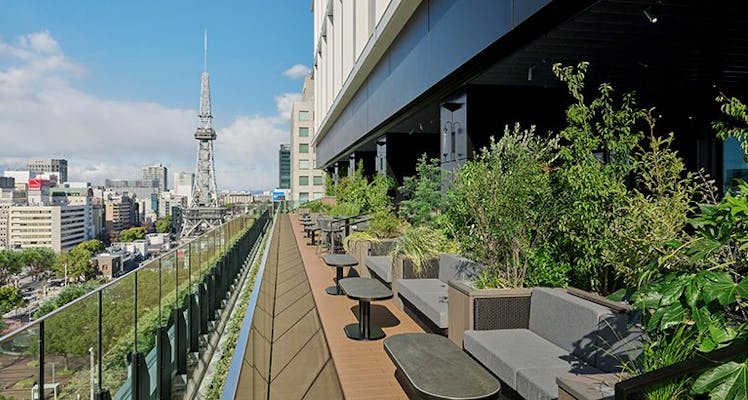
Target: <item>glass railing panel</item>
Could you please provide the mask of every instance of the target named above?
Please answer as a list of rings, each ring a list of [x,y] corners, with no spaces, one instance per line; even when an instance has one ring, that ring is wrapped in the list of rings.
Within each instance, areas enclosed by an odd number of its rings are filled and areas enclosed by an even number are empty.
[[[113,394],[117,392],[127,379],[128,371],[128,353],[133,352],[134,318],[134,292],[135,274],[132,273],[121,278],[112,284],[102,289],[102,318],[103,366],[103,387]]]
[[[24,399],[29,398],[32,388],[38,380],[39,368],[38,345],[38,326],[32,325],[0,341],[0,398],[11,398]]]
[[[159,321],[159,317],[164,318],[164,315],[160,314],[159,301],[163,295],[161,288],[159,273],[160,265],[160,259],[155,259],[142,264],[137,273],[137,339],[137,351],[146,355],[155,345],[155,331],[158,326]]]
[[[98,350],[98,296],[94,295],[81,298],[49,315],[44,321],[44,360],[45,368],[44,389],[46,398],[53,398],[55,390],[61,398],[89,398],[92,389],[97,387],[97,375],[95,366]]]

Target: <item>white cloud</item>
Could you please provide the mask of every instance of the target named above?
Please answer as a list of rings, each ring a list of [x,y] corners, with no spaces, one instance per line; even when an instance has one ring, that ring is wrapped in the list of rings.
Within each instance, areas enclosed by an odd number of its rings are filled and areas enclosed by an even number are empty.
[[[300,79],[306,77],[310,72],[310,68],[302,64],[296,64],[291,67],[283,72],[283,75],[290,79]]]
[[[291,116],[292,108],[294,102],[301,100],[301,93],[285,93],[275,97],[276,106],[279,116],[285,120],[289,120]]]
[[[71,79],[82,76],[86,69],[65,57],[60,46],[47,31],[20,36],[14,43],[0,41],[0,113],[0,170],[21,167],[26,158],[63,157],[69,159],[69,179],[102,183],[105,178],[140,178],[142,165],[159,162],[167,165],[171,172],[195,169],[196,144],[193,135],[197,123],[196,110],[175,108],[156,103],[107,100],[75,88]],[[275,98],[279,116],[238,117],[224,128],[217,128],[216,153],[216,169],[219,189],[265,189],[277,185],[277,152],[279,143],[288,141],[287,124],[292,103],[300,95],[287,93]]]

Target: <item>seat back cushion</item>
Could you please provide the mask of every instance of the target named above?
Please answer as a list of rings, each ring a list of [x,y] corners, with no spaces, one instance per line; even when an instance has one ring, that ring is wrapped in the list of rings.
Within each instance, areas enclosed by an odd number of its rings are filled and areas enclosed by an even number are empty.
[[[529,326],[530,330],[549,341],[566,350],[592,365],[596,365],[596,357],[599,352],[599,329],[613,316],[613,312],[608,308],[566,293],[563,289],[539,288],[533,288],[531,296],[531,304]]]
[[[474,280],[477,276],[481,268],[480,264],[476,262],[454,254],[445,253],[440,256],[439,263],[439,268],[438,277],[442,282],[447,283],[451,280]]]
[[[616,313],[601,321],[598,333],[597,352],[594,365],[599,369],[605,372],[619,372],[624,364],[630,363],[635,360],[641,357],[645,335],[642,329],[636,326],[633,321],[629,320],[629,314],[620,313]]]

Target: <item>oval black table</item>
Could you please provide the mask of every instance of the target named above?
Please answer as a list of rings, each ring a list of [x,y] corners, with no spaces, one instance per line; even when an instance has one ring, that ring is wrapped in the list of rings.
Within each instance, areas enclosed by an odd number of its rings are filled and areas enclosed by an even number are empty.
[[[384,340],[383,348],[396,366],[396,377],[410,397],[420,398],[460,400],[495,399],[499,397],[500,382],[477,362],[447,338],[435,334],[415,333],[407,333],[393,336]]]
[[[357,340],[376,340],[385,337],[385,334],[379,326],[371,325],[370,320],[370,301],[389,299],[393,297],[392,291],[376,279],[356,277],[343,279],[339,281],[339,285],[347,296],[352,299],[359,301],[359,320],[358,324],[350,324],[344,327],[344,331],[349,338]]]
[[[331,295],[342,295],[343,293],[340,286],[340,282],[343,278],[343,268],[357,265],[359,260],[347,254],[329,254],[324,256],[323,255],[323,260],[327,266],[336,268],[336,285],[326,288],[326,292]]]

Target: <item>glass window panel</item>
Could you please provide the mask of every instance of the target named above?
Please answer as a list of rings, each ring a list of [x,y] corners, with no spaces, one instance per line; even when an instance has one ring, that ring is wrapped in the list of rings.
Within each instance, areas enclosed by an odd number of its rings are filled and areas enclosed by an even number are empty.
[[[298,131],[300,137],[308,137],[309,135],[309,128],[307,127],[299,127]]]
[[[309,183],[309,177],[304,175],[300,175],[302,176],[299,176],[299,185],[308,185]]]

